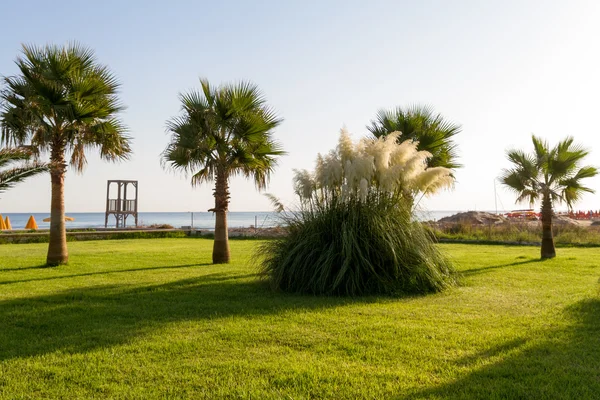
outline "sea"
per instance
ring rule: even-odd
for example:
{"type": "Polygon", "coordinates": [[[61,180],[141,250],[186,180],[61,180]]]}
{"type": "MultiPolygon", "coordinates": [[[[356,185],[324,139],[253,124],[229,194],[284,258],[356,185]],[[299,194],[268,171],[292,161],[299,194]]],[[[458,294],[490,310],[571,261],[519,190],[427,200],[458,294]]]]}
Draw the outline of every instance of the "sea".
{"type": "MultiPolygon", "coordinates": [[[[138,217],[138,226],[162,225],[166,224],[176,228],[187,227],[192,227],[196,229],[209,230],[214,229],[215,217],[213,213],[207,212],[139,212],[138,217]]],[[[228,212],[228,226],[232,228],[247,227],[268,228],[284,224],[279,213],[259,211],[253,212],[228,212]]],[[[101,228],[105,226],[105,212],[73,213],[66,212],[67,216],[74,218],[74,221],[66,221],[66,229],[101,228]]],[[[51,223],[42,221],[49,217],[50,213],[7,213],[2,216],[9,217],[13,229],[24,229],[29,218],[33,215],[40,229],[48,229],[51,223]]],[[[419,211],[418,218],[425,221],[432,220],[434,221],[447,216],[453,215],[461,211],[419,211]]],[[[114,216],[109,216],[108,227],[116,227],[116,222],[114,216]]],[[[126,226],[131,227],[135,226],[134,217],[129,215],[126,226]]]]}

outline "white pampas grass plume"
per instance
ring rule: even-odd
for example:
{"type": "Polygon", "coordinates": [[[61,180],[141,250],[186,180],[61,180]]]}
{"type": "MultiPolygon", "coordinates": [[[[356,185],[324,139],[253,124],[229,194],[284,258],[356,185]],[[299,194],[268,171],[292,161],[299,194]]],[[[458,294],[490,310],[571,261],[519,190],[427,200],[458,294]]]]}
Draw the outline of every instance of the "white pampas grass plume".
{"type": "Polygon", "coordinates": [[[321,175],[318,179],[319,184],[323,187],[333,187],[341,185],[342,181],[343,170],[341,161],[335,152],[331,151],[327,156],[323,158],[323,161],[321,175]]]}
{"type": "Polygon", "coordinates": [[[449,169],[441,167],[433,167],[435,168],[430,168],[424,171],[415,177],[414,184],[415,182],[414,189],[427,195],[437,192],[441,189],[452,188],[454,183],[454,179],[449,169]]]}
{"type": "Polygon", "coordinates": [[[430,152],[422,151],[416,151],[415,147],[415,151],[412,155],[406,162],[403,169],[403,176],[404,182],[409,184],[414,178],[425,170],[427,161],[431,156],[430,152]]]}
{"type": "Polygon", "coordinates": [[[319,187],[324,187],[325,185],[325,173],[324,160],[323,156],[319,153],[316,160],[316,165],[314,174],[314,178],[315,184],[319,187]]]}
{"type": "Polygon", "coordinates": [[[347,160],[345,163],[344,168],[344,175],[345,185],[351,187],[353,187],[353,183],[355,179],[356,173],[356,169],[351,160],[347,160]]]}
{"type": "Polygon", "coordinates": [[[305,170],[294,170],[294,174],[293,183],[295,193],[299,196],[302,201],[310,199],[315,189],[315,184],[314,180],[312,176],[308,171],[304,169],[305,170]]]}
{"type": "Polygon", "coordinates": [[[376,171],[380,173],[388,168],[391,154],[397,145],[396,141],[400,134],[400,132],[394,132],[386,136],[375,139],[363,139],[365,153],[373,157],[376,171]]]}
{"type": "Polygon", "coordinates": [[[380,174],[379,179],[379,185],[382,190],[390,193],[395,191],[402,183],[402,179],[403,165],[392,165],[380,174]]]}
{"type": "Polygon", "coordinates": [[[353,189],[357,189],[361,180],[364,179],[371,181],[374,174],[374,159],[372,156],[365,154],[357,154],[355,158],[350,162],[346,162],[345,174],[345,178],[348,185],[353,189]]]}
{"type": "Polygon", "coordinates": [[[365,202],[368,195],[369,189],[369,184],[367,180],[363,178],[362,178],[360,182],[359,189],[359,195],[360,201],[365,202]]]}
{"type": "Polygon", "coordinates": [[[392,153],[390,157],[390,163],[393,165],[404,165],[417,151],[418,142],[409,140],[406,140],[396,146],[392,153]]]}
{"type": "Polygon", "coordinates": [[[342,163],[346,163],[346,161],[351,160],[355,157],[355,153],[354,144],[347,129],[345,127],[340,130],[340,137],[338,143],[337,151],[340,156],[342,163]]]}
{"type": "Polygon", "coordinates": [[[413,197],[419,193],[429,195],[441,189],[452,187],[454,180],[449,169],[440,167],[427,168],[427,160],[432,156],[429,152],[417,150],[418,142],[407,140],[398,145],[397,141],[401,133],[395,132],[377,139],[365,138],[355,143],[351,139],[348,132],[345,128],[340,131],[340,137],[337,147],[326,155],[318,154],[314,175],[305,170],[295,171],[294,184],[295,191],[302,200],[310,200],[317,190],[322,199],[328,199],[340,195],[344,201],[354,198],[365,202],[370,192],[413,197]]]}

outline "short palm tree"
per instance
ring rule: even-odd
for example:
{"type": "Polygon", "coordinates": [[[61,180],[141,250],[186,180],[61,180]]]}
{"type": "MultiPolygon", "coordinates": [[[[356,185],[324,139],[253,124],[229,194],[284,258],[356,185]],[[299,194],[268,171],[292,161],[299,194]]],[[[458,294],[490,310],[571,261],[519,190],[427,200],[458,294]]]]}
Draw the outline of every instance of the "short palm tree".
{"type": "Polygon", "coordinates": [[[247,82],[212,87],[207,80],[201,79],[201,91],[193,90],[181,95],[182,114],[167,121],[167,130],[171,135],[171,140],[161,156],[165,166],[192,174],[191,184],[196,185],[205,182],[214,182],[215,207],[211,209],[216,215],[213,254],[213,263],[229,263],[230,257],[227,223],[227,214],[230,196],[229,187],[230,176],[241,175],[253,179],[258,190],[265,188],[276,163],[276,157],[285,154],[278,143],[272,139],[272,131],[282,122],[267,105],[265,99],[256,86],[247,82]]]}
{"type": "Polygon", "coordinates": [[[68,162],[78,173],[82,171],[86,163],[86,149],[98,148],[103,159],[114,160],[127,158],[131,150],[126,130],[116,115],[123,109],[117,98],[119,84],[107,67],[97,63],[93,51],[77,44],[71,44],[65,47],[49,46],[40,47],[23,45],[22,54],[15,60],[21,74],[4,78],[4,85],[1,96],[2,104],[0,119],[3,141],[8,144],[27,145],[36,152],[50,154],[49,168],[52,182],[50,237],[47,258],[48,266],[68,263],[65,225],[64,182],[68,162]]]}
{"type": "Polygon", "coordinates": [[[507,155],[508,159],[514,164],[513,168],[504,170],[501,179],[502,183],[517,193],[517,202],[528,201],[531,206],[537,201],[541,199],[542,238],[541,255],[542,259],[552,258],[556,256],[552,228],[553,202],[564,202],[571,210],[574,203],[578,201],[585,192],[593,193],[592,189],[582,185],[582,180],[597,175],[598,170],[591,166],[579,167],[580,162],[590,153],[580,146],[574,145],[572,137],[568,137],[558,143],[555,147],[551,148],[547,142],[533,135],[534,154],[528,154],[520,150],[508,150],[507,155]]]}
{"type": "Polygon", "coordinates": [[[37,162],[29,163],[31,152],[22,148],[6,148],[4,149],[0,149],[0,168],[6,168],[0,171],[0,193],[5,191],[13,186],[29,177],[39,174],[39,173],[47,171],[47,165],[42,163],[37,162]]]}
{"type": "Polygon", "coordinates": [[[432,156],[427,162],[427,167],[442,167],[453,169],[461,167],[457,162],[458,156],[456,150],[456,144],[452,141],[453,137],[461,131],[461,127],[444,119],[441,114],[435,114],[432,108],[428,106],[415,105],[404,109],[399,107],[391,110],[382,109],[377,113],[376,117],[367,128],[374,136],[378,138],[394,132],[403,132],[398,138],[398,142],[409,140],[418,142],[417,150],[430,152],[432,156]]]}

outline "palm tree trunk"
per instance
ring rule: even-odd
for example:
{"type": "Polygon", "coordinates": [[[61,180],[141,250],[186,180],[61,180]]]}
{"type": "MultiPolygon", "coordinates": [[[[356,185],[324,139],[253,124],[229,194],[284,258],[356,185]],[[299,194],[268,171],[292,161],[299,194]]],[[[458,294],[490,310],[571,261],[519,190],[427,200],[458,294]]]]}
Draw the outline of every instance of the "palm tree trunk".
{"type": "Polygon", "coordinates": [[[224,168],[220,168],[217,172],[216,177],[216,182],[214,194],[215,200],[215,206],[214,210],[216,214],[215,229],[215,234],[213,248],[213,263],[215,264],[230,263],[230,251],[228,238],[227,215],[229,199],[228,180],[228,175],[224,168]]]}
{"type": "Polygon", "coordinates": [[[548,194],[544,194],[542,201],[541,217],[542,219],[542,231],[541,258],[543,259],[554,258],[556,255],[554,243],[553,239],[552,224],[552,218],[553,214],[552,203],[550,198],[548,194]]]}
{"type": "Polygon", "coordinates": [[[53,148],[51,156],[51,168],[50,172],[51,178],[51,215],[49,245],[47,256],[47,265],[54,266],[68,263],[68,253],[66,239],[65,216],[64,193],[64,182],[66,169],[66,165],[64,161],[64,150],[61,148],[53,148]]]}

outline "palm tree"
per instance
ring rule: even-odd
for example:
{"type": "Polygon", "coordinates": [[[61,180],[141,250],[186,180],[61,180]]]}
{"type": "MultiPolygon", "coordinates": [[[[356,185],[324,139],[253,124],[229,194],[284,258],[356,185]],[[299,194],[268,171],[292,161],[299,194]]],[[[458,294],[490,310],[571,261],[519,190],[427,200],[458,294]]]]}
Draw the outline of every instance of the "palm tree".
{"type": "Polygon", "coordinates": [[[548,143],[532,134],[534,149],[534,154],[527,154],[520,150],[508,150],[507,157],[515,166],[511,169],[504,169],[501,178],[502,183],[517,193],[517,202],[527,201],[532,205],[541,198],[542,239],[541,252],[541,259],[552,258],[556,256],[553,238],[552,226],[553,202],[564,202],[571,210],[574,203],[579,200],[585,192],[593,193],[593,190],[582,185],[581,180],[597,175],[598,170],[591,166],[579,167],[579,163],[588,155],[589,151],[579,146],[573,144],[573,137],[568,137],[561,141],[554,147],[550,148],[548,143]]]}
{"type": "Polygon", "coordinates": [[[48,266],[68,263],[65,226],[64,181],[68,162],[78,172],[82,171],[86,163],[86,149],[99,148],[101,158],[109,160],[126,159],[130,153],[129,139],[122,124],[115,116],[123,109],[116,96],[120,84],[107,67],[97,63],[93,51],[77,44],[71,44],[64,47],[50,46],[39,47],[23,45],[22,54],[15,60],[21,74],[4,78],[4,87],[1,94],[2,106],[0,117],[3,142],[20,145],[27,144],[37,153],[50,153],[50,171],[52,187],[50,235],[47,262],[48,266]]]}
{"type": "Polygon", "coordinates": [[[211,209],[216,215],[213,254],[213,263],[229,263],[230,257],[227,223],[227,214],[230,196],[229,187],[229,177],[240,175],[253,179],[258,190],[265,188],[276,163],[276,157],[285,154],[278,143],[272,139],[272,131],[282,122],[267,105],[265,99],[256,86],[247,82],[211,87],[206,79],[200,79],[202,91],[193,90],[180,95],[182,106],[182,114],[167,121],[167,130],[171,135],[171,140],[162,155],[163,165],[192,174],[191,181],[193,186],[206,182],[215,182],[214,196],[216,205],[211,209]]]}
{"type": "Polygon", "coordinates": [[[392,110],[383,109],[378,112],[375,120],[371,120],[371,125],[366,128],[377,138],[399,131],[403,133],[398,138],[398,142],[412,140],[418,142],[417,150],[430,152],[432,156],[427,162],[428,167],[442,167],[453,169],[461,167],[457,162],[456,144],[451,139],[461,131],[461,126],[445,120],[441,114],[435,114],[430,106],[415,105],[404,109],[399,107],[392,110]]]}
{"type": "Polygon", "coordinates": [[[0,168],[8,167],[15,163],[20,163],[20,164],[0,171],[0,193],[5,191],[20,182],[31,176],[47,171],[47,165],[39,162],[27,163],[31,156],[31,152],[22,148],[6,148],[4,149],[0,149],[0,168]]]}

